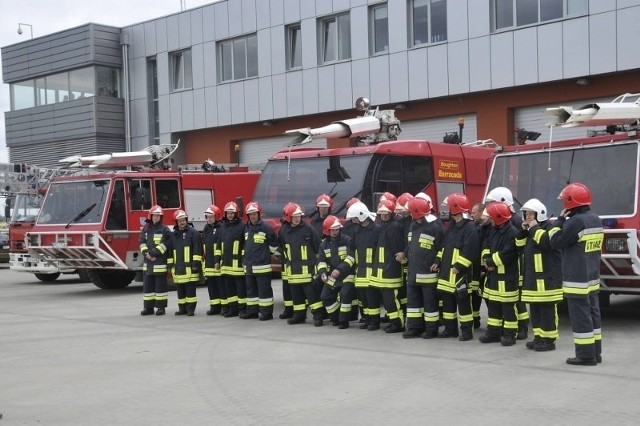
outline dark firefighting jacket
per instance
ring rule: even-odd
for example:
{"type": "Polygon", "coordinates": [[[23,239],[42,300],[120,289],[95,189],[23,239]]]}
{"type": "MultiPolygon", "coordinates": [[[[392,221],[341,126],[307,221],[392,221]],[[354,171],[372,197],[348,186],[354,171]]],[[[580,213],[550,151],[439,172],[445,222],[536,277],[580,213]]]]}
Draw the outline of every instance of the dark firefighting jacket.
{"type": "Polygon", "coordinates": [[[565,297],[587,297],[590,293],[599,291],[600,283],[600,269],[601,251],[604,238],[602,223],[599,217],[586,206],[574,209],[568,218],[560,217],[553,228],[549,232],[552,247],[562,251],[562,268],[563,290],[565,297]]]}
{"type": "Polygon", "coordinates": [[[341,233],[336,238],[326,237],[321,243],[319,249],[318,262],[317,266],[318,274],[326,274],[328,277],[326,284],[332,287],[334,286],[338,287],[344,282],[353,283],[355,279],[353,272],[353,268],[355,261],[354,254],[352,251],[352,241],[350,237],[341,233]],[[337,279],[332,278],[330,274],[336,268],[340,273],[337,279]]]}
{"type": "Polygon", "coordinates": [[[204,250],[203,273],[205,277],[221,276],[221,269],[215,269],[215,264],[219,262],[221,251],[220,237],[221,237],[221,222],[217,222],[213,224],[208,223],[203,227],[202,237],[204,245],[204,250]]]}
{"type": "Polygon", "coordinates": [[[359,225],[352,243],[353,251],[355,255],[356,263],[356,276],[355,283],[356,287],[367,287],[374,276],[375,266],[375,253],[381,226],[368,219],[366,226],[359,225]]]}
{"type": "Polygon", "coordinates": [[[380,222],[380,230],[376,247],[375,265],[376,269],[375,274],[371,282],[372,286],[383,288],[398,288],[402,286],[402,263],[395,259],[396,254],[404,251],[404,241],[402,224],[395,220],[389,220],[380,222]]]}
{"type": "Polygon", "coordinates": [[[250,222],[246,222],[244,236],[245,241],[243,263],[244,268],[247,275],[270,274],[272,270],[271,261],[271,253],[275,253],[277,249],[277,238],[272,228],[261,220],[254,224],[250,222]]]}
{"type": "Polygon", "coordinates": [[[221,274],[228,275],[240,276],[244,275],[244,270],[242,264],[242,255],[244,247],[244,240],[245,224],[239,219],[231,221],[224,220],[219,230],[220,234],[220,257],[219,262],[221,266],[221,274]]]}
{"type": "Polygon", "coordinates": [[[431,266],[437,262],[436,257],[442,246],[444,238],[444,230],[441,222],[436,220],[431,222],[424,220],[420,223],[413,221],[406,238],[408,266],[407,279],[407,285],[420,284],[437,284],[438,280],[438,273],[430,271],[431,266]]]}
{"type": "Polygon", "coordinates": [[[479,248],[478,236],[474,223],[468,219],[464,219],[459,222],[452,221],[445,233],[443,245],[437,257],[438,261],[436,262],[439,266],[438,290],[450,293],[455,293],[456,286],[469,285],[472,279],[473,271],[473,260],[476,259],[479,248]],[[458,270],[458,274],[454,274],[453,267],[458,270]]]}
{"type": "Polygon", "coordinates": [[[292,226],[282,227],[279,234],[280,246],[283,250],[282,254],[286,268],[286,273],[287,279],[290,285],[303,284],[310,283],[315,273],[315,268],[320,240],[312,226],[303,222],[298,225],[292,226]]]}
{"type": "Polygon", "coordinates": [[[150,275],[166,275],[168,270],[167,265],[167,250],[166,243],[170,238],[171,232],[168,227],[161,222],[155,224],[148,222],[143,228],[139,239],[140,251],[144,259],[143,268],[143,272],[150,275]],[[146,258],[147,252],[157,260],[153,261],[146,258]]]}
{"type": "Polygon", "coordinates": [[[513,223],[509,221],[500,227],[492,227],[485,241],[485,245],[482,251],[482,259],[484,264],[485,260],[487,265],[496,269],[488,271],[483,294],[486,299],[493,301],[506,303],[517,302],[519,299],[519,282],[518,251],[516,245],[515,239],[518,232],[513,223]]]}
{"type": "Polygon", "coordinates": [[[198,231],[191,226],[189,224],[185,229],[181,230],[176,226],[173,231],[169,240],[169,244],[171,256],[169,256],[168,261],[173,277],[173,281],[177,284],[191,282],[199,280],[202,263],[202,240],[198,231]]]}

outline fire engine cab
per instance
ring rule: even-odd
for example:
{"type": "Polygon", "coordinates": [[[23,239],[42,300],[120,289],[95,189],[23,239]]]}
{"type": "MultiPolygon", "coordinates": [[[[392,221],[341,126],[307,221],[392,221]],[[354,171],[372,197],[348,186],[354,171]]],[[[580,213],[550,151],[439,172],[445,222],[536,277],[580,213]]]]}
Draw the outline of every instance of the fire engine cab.
{"type": "Polygon", "coordinates": [[[498,186],[505,186],[511,190],[518,208],[529,199],[538,198],[545,204],[551,216],[557,216],[563,208],[558,196],[563,187],[572,182],[582,182],[590,188],[592,195],[592,211],[601,217],[605,228],[605,238],[602,250],[601,277],[601,301],[606,305],[609,301],[610,294],[640,294],[640,263],[639,238],[640,218],[638,193],[639,177],[639,150],[638,125],[640,118],[640,94],[625,94],[608,103],[596,103],[575,108],[564,106],[546,109],[553,118],[550,127],[553,136],[553,127],[606,126],[605,130],[593,130],[588,132],[589,137],[505,147],[495,155],[488,184],[487,191],[498,186]]]}
{"type": "Polygon", "coordinates": [[[173,212],[183,208],[189,215],[189,221],[200,231],[206,222],[204,212],[211,203],[221,205],[239,198],[248,199],[253,192],[259,173],[244,171],[212,172],[211,162],[205,162],[200,170],[185,168],[177,171],[166,170],[168,158],[177,147],[176,145],[156,145],[140,151],[89,157],[73,156],[60,161],[70,166],[83,167],[82,172],[53,179],[48,188],[35,224],[24,238],[29,255],[49,265],[83,271],[92,283],[102,289],[122,288],[130,284],[142,267],[143,259],[139,251],[139,237],[152,205],[160,205],[164,211],[163,221],[167,226],[173,227],[173,212]],[[142,166],[149,166],[139,170],[112,170],[116,168],[142,166]]]}
{"type": "MultiPolygon", "coordinates": [[[[437,210],[447,194],[455,192],[466,193],[472,202],[481,202],[493,151],[485,146],[489,143],[480,141],[467,144],[453,144],[420,140],[396,140],[401,131],[400,124],[393,110],[370,109],[368,100],[360,97],[356,102],[357,109],[364,112],[363,116],[336,122],[320,128],[306,128],[287,131],[293,139],[289,150],[279,152],[269,159],[259,179],[253,199],[259,202],[263,210],[263,217],[278,229],[283,206],[288,202],[293,201],[303,206],[308,214],[314,213],[316,197],[324,192],[334,199],[332,214],[344,215],[346,202],[353,197],[357,197],[372,209],[376,209],[379,196],[387,191],[397,195],[407,192],[414,194],[423,191],[431,197],[437,210]],[[354,138],[359,146],[349,148],[321,149],[294,148],[311,141],[314,136],[329,138],[354,138]]],[[[449,213],[441,212],[445,216],[449,213]]]]}

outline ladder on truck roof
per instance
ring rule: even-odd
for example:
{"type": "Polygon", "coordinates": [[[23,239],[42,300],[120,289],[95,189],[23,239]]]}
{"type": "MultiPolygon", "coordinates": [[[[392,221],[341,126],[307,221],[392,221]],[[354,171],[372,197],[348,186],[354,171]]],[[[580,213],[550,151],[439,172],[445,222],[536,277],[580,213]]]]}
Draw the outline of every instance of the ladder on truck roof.
{"type": "Polygon", "coordinates": [[[627,93],[616,97],[611,103],[597,103],[589,104],[575,108],[568,106],[563,106],[545,109],[547,113],[554,116],[553,121],[547,124],[550,127],[557,126],[566,127],[589,126],[638,126],[640,119],[640,93],[627,93]]]}

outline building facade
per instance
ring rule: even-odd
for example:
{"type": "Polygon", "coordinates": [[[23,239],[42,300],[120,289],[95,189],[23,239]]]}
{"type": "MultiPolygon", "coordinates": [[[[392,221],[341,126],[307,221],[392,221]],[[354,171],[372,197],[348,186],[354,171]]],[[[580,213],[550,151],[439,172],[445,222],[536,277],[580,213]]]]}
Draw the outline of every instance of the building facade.
{"type": "MultiPolygon", "coordinates": [[[[99,153],[104,145],[99,141],[118,141],[123,149],[128,135],[133,150],[156,143],[181,142],[179,163],[200,163],[208,157],[218,163],[260,163],[288,143],[283,131],[303,127],[317,127],[356,115],[353,105],[356,97],[367,96],[373,105],[395,108],[402,123],[402,139],[442,140],[444,133],[458,131],[458,116],[466,119],[462,140],[492,139],[503,145],[514,143],[516,129],[535,131],[548,138],[546,106],[577,105],[611,99],[624,92],[640,92],[640,57],[632,53],[640,36],[640,0],[226,0],[119,29],[91,24],[3,48],[3,79],[12,86],[12,110],[5,114],[11,161],[24,161],[26,151],[41,146],[77,147],[80,140],[88,154],[99,153]],[[82,97],[73,85],[75,73],[88,68],[94,71],[93,97],[82,97]],[[79,57],[60,60],[54,50],[67,37],[82,39],[79,57]],[[59,73],[68,73],[70,99],[63,102],[64,94],[54,84],[59,73]],[[101,68],[113,69],[111,85],[100,83],[101,68]],[[24,100],[18,93],[33,93],[33,102],[24,100]],[[38,100],[43,90],[47,101],[38,100]],[[49,104],[49,93],[57,100],[49,104]],[[122,62],[123,45],[127,61],[122,62]]],[[[554,133],[555,139],[586,134],[587,130],[579,128],[554,133]]],[[[350,140],[317,140],[315,145],[349,146],[350,140]]]]}

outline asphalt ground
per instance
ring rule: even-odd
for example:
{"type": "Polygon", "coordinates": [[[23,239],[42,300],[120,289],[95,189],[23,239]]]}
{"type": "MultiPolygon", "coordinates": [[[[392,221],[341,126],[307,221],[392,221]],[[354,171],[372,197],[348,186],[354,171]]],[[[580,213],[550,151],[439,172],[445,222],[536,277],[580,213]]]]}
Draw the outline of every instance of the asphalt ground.
{"type": "MultiPolygon", "coordinates": [[[[316,329],[312,323],[291,326],[278,319],[266,322],[206,316],[207,288],[198,287],[199,306],[194,317],[175,317],[176,293],[170,292],[168,316],[139,316],[142,305],[141,284],[135,283],[125,290],[106,291],[78,281],[75,275],[63,276],[54,284],[39,283],[33,276],[0,269],[0,411],[3,415],[0,424],[90,425],[113,424],[310,425],[445,424],[462,425],[507,424],[530,425],[559,424],[602,425],[637,425],[640,420],[638,397],[640,389],[639,337],[640,325],[640,296],[613,296],[611,307],[603,309],[603,363],[594,367],[565,365],[565,359],[574,353],[567,315],[560,316],[561,337],[554,352],[539,353],[526,349],[522,340],[512,347],[477,342],[485,326],[476,332],[473,341],[460,342],[456,339],[406,340],[399,335],[360,330],[355,323],[345,331],[327,324],[316,329]]],[[[280,281],[274,281],[277,315],[282,309],[280,281]]]]}

